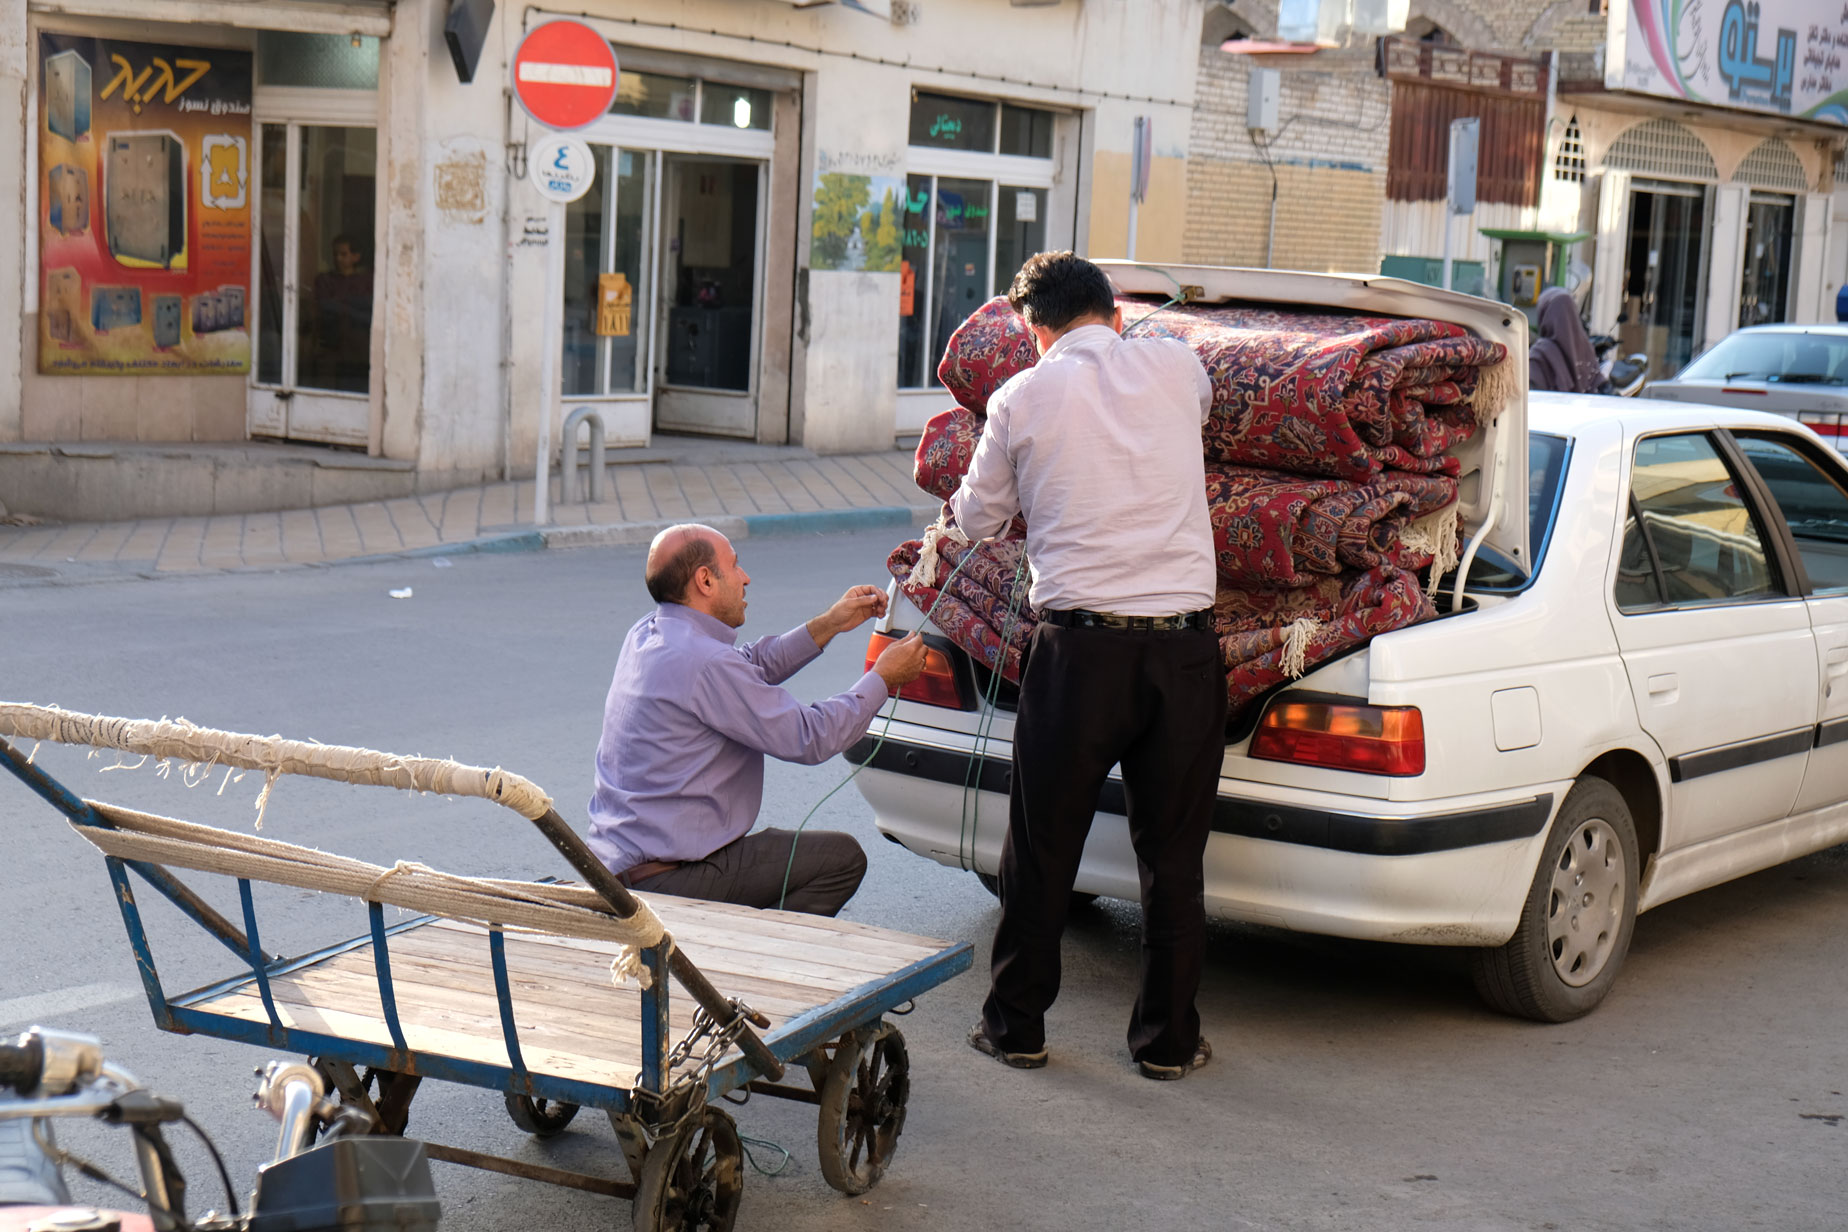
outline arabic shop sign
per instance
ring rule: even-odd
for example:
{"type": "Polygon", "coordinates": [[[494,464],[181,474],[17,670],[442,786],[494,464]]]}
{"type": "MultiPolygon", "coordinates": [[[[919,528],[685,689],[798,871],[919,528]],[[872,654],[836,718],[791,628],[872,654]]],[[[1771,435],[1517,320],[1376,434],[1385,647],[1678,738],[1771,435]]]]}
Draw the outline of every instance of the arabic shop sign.
{"type": "Polygon", "coordinates": [[[1848,126],[1848,0],[1629,0],[1612,6],[1605,86],[1705,104],[1848,126]]]}

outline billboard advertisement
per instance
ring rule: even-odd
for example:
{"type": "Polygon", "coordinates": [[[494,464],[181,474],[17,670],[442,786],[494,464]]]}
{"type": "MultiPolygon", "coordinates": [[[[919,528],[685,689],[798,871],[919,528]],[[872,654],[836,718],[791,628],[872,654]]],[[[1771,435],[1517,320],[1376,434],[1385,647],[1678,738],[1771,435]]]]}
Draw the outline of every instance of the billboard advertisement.
{"type": "Polygon", "coordinates": [[[1848,54],[1848,1],[1834,0],[1621,0],[1612,4],[1605,75],[1607,88],[1848,126],[1848,75],[1843,68],[1848,54]]]}
{"type": "Polygon", "coordinates": [[[39,372],[50,375],[234,374],[248,372],[250,361],[248,318],[251,247],[252,65],[248,51],[173,46],[41,32],[38,110],[40,275],[39,372]]]}

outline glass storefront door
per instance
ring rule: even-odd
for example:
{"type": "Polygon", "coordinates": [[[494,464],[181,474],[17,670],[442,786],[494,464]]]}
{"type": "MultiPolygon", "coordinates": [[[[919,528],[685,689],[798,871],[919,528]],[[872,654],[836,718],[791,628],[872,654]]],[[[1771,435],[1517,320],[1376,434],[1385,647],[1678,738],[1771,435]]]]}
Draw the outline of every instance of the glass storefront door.
{"type": "Polygon", "coordinates": [[[1657,184],[1632,188],[1630,202],[1622,308],[1617,332],[1624,353],[1641,352],[1648,356],[1650,376],[1660,378],[1675,376],[1690,360],[1701,344],[1701,313],[1705,298],[1707,226],[1707,191],[1701,187],[1657,184]]]}
{"type": "Polygon", "coordinates": [[[1790,268],[1795,218],[1795,199],[1788,195],[1754,192],[1748,202],[1738,323],[1741,327],[1786,321],[1790,293],[1790,268]]]}
{"type": "MultiPolygon", "coordinates": [[[[369,445],[377,146],[376,131],[368,127],[267,123],[261,124],[258,265],[254,311],[257,354],[249,405],[249,426],[252,434],[357,446],[369,445]]],[[[244,305],[202,305],[193,311],[244,312],[244,305]]]]}
{"type": "Polygon", "coordinates": [[[659,334],[654,422],[657,428],[748,437],[755,436],[757,351],[765,164],[756,161],[670,153],[664,157],[659,276],[659,334]]]}
{"type": "Polygon", "coordinates": [[[567,399],[646,393],[652,275],[655,153],[593,144],[597,173],[589,193],[566,206],[562,389],[567,399]]]}

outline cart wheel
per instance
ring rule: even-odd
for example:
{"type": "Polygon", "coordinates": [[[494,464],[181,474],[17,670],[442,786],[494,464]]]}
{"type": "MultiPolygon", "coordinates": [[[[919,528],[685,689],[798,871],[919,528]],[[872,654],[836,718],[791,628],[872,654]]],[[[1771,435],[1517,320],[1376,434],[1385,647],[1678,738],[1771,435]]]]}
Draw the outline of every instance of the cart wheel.
{"type": "Polygon", "coordinates": [[[733,1118],[718,1108],[707,1106],[674,1137],[661,1139],[646,1154],[632,1211],[635,1232],[730,1232],[741,1201],[743,1152],[733,1118]]]}
{"type": "Polygon", "coordinates": [[[549,1138],[562,1133],[579,1111],[579,1106],[571,1103],[541,1099],[520,1095],[510,1094],[505,1097],[506,1108],[511,1118],[520,1129],[540,1138],[549,1138]]]}
{"type": "Polygon", "coordinates": [[[904,1123],[909,1091],[909,1061],[902,1032],[889,1024],[880,1022],[876,1027],[848,1034],[836,1049],[822,1093],[818,1132],[818,1147],[822,1171],[830,1186],[847,1195],[862,1194],[878,1183],[893,1155],[904,1123]]]}

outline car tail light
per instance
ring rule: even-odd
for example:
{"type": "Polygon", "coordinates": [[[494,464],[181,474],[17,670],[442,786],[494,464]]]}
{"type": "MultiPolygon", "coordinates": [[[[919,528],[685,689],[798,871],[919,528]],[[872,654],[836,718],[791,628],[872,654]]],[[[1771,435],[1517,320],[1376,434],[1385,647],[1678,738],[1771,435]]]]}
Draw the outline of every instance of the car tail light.
{"type": "MultiPolygon", "coordinates": [[[[926,646],[924,670],[917,680],[902,687],[897,695],[906,700],[955,709],[966,709],[961,676],[948,653],[936,647],[926,646]]],[[[881,653],[889,646],[902,639],[903,634],[874,632],[870,635],[865,657],[865,670],[870,671],[881,653]]]]}
{"type": "Polygon", "coordinates": [[[1252,739],[1248,755],[1255,758],[1391,776],[1416,776],[1425,769],[1425,746],[1421,712],[1415,707],[1385,707],[1328,702],[1279,700],[1266,711],[1252,739]]]}

